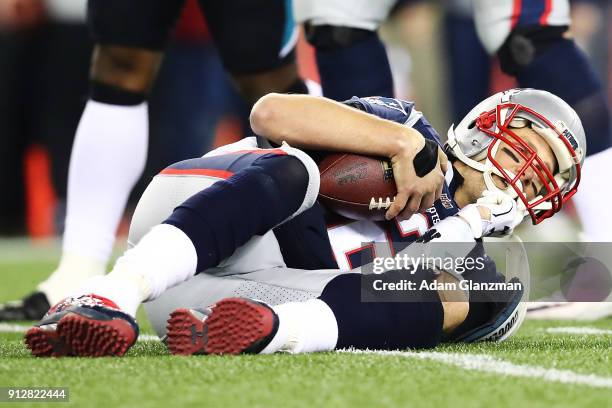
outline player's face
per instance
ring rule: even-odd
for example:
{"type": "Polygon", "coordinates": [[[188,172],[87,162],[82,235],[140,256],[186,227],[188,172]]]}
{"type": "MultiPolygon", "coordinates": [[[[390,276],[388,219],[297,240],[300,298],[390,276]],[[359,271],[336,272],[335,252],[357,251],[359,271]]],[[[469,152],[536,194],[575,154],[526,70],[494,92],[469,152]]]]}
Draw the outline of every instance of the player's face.
{"type": "MultiPolygon", "coordinates": [[[[515,128],[511,130],[528,145],[533,148],[551,173],[554,174],[557,164],[555,156],[552,150],[542,137],[529,127],[515,128]]],[[[504,168],[517,175],[520,169],[524,166],[525,161],[517,151],[502,140],[495,156],[495,160],[504,168]]],[[[526,197],[529,201],[541,194],[545,189],[544,184],[532,168],[528,168],[520,178],[523,185],[523,191],[526,197]]],[[[494,181],[499,188],[506,189],[509,185],[503,178],[495,176],[494,181]]]]}

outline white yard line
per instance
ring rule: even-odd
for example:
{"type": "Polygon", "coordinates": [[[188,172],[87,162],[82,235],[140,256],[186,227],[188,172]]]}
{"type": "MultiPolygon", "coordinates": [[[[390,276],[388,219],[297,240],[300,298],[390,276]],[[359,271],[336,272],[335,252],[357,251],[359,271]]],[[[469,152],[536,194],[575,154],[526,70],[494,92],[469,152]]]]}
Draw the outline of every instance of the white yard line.
{"type": "Polygon", "coordinates": [[[528,365],[515,364],[489,355],[478,354],[431,352],[390,351],[346,350],[344,352],[359,354],[371,354],[387,356],[396,356],[414,359],[431,360],[440,362],[469,370],[498,374],[517,377],[532,378],[537,378],[546,381],[559,383],[584,385],[592,387],[608,388],[612,388],[612,377],[604,377],[592,374],[581,374],[568,370],[564,370],[528,365]]]}
{"type": "Polygon", "coordinates": [[[156,335],[144,334],[140,334],[142,335],[139,335],[138,341],[160,341],[159,337],[156,335]]]}
{"type": "MultiPolygon", "coordinates": [[[[0,333],[25,333],[31,326],[20,325],[12,324],[0,323],[0,333]]],[[[159,339],[156,335],[146,334],[141,334],[138,339],[138,341],[159,341],[159,339]]]]}
{"type": "Polygon", "coordinates": [[[545,332],[555,334],[565,334],[588,335],[612,335],[612,330],[594,328],[592,327],[554,327],[545,329],[545,332]]]}
{"type": "Polygon", "coordinates": [[[29,326],[18,325],[12,324],[0,323],[0,332],[5,333],[25,333],[29,327],[29,326]]]}

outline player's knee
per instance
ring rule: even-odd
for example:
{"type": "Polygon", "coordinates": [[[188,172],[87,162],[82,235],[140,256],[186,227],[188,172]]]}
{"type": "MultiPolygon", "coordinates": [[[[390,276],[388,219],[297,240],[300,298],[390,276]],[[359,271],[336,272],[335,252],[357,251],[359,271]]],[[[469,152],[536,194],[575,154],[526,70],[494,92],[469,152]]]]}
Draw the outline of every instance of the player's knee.
{"type": "Polygon", "coordinates": [[[328,25],[316,25],[306,24],[305,27],[307,41],[320,51],[329,51],[347,48],[359,43],[367,40],[377,35],[376,31],[351,27],[328,25]]]}
{"type": "Polygon", "coordinates": [[[272,69],[255,73],[241,74],[232,74],[232,77],[240,93],[249,104],[252,104],[265,95],[275,92],[282,93],[307,93],[307,89],[303,82],[299,77],[295,63],[291,63],[272,69]]]}
{"type": "Polygon", "coordinates": [[[195,247],[198,259],[197,270],[201,271],[217,265],[255,235],[263,235],[279,224],[302,211],[313,203],[317,193],[311,186],[310,172],[304,165],[301,159],[290,155],[281,154],[262,157],[226,180],[222,180],[195,194],[178,206],[164,222],[180,229],[187,235],[195,247]]]}
{"type": "Polygon", "coordinates": [[[162,54],[156,51],[120,46],[98,45],[94,50],[92,64],[91,76],[92,80],[98,82],[120,89],[133,92],[148,92],[152,85],[156,77],[161,62],[162,54]]]}
{"type": "Polygon", "coordinates": [[[298,157],[291,155],[282,155],[263,160],[256,168],[256,177],[260,185],[260,189],[262,193],[269,197],[281,198],[286,202],[293,202],[299,205],[292,210],[296,212],[310,194],[308,191],[311,184],[312,170],[312,163],[303,157],[298,157]]]}
{"type": "Polygon", "coordinates": [[[512,31],[500,48],[497,53],[499,58],[502,71],[508,74],[513,75],[522,68],[527,66],[550,47],[565,41],[570,41],[564,36],[567,31],[567,26],[538,26],[532,27],[518,28],[512,31]]]}

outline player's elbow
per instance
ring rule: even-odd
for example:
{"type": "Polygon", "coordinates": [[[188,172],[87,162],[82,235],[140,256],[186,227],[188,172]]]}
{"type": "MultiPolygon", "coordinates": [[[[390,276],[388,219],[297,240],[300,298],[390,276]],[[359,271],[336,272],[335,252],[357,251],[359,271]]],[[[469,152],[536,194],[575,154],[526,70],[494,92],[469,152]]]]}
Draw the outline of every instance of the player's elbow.
{"type": "Polygon", "coordinates": [[[278,129],[279,108],[281,103],[282,95],[275,93],[269,93],[258,100],[253,107],[250,114],[250,125],[253,131],[258,135],[266,137],[275,142],[281,142],[276,138],[279,134],[278,129]]]}

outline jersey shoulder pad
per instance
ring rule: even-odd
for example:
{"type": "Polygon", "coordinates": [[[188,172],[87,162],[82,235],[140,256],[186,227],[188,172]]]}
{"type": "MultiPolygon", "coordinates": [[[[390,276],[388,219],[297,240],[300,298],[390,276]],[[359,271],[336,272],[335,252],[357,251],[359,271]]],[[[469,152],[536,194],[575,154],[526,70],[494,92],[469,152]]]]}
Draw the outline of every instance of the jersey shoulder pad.
{"type": "Polygon", "coordinates": [[[343,103],[347,105],[361,110],[379,117],[385,119],[409,126],[417,130],[426,138],[432,140],[442,147],[442,144],[439,135],[423,115],[423,113],[414,108],[414,103],[399,99],[377,96],[365,97],[361,98],[355,96],[343,103]]]}

